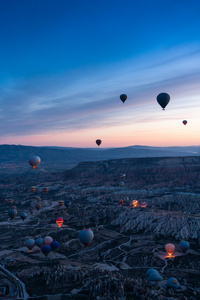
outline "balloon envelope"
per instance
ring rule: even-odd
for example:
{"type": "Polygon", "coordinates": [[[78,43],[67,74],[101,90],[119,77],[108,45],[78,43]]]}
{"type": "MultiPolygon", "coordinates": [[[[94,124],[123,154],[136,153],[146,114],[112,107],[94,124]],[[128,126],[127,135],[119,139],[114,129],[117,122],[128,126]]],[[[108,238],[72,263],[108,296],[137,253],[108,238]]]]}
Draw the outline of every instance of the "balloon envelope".
{"type": "Polygon", "coordinates": [[[46,195],[48,193],[48,189],[49,188],[45,187],[44,186],[43,191],[46,195]]]}
{"type": "Polygon", "coordinates": [[[65,202],[64,203],[67,208],[69,208],[71,205],[71,201],[69,200],[65,200],[65,202]]]}
{"type": "Polygon", "coordinates": [[[91,243],[94,237],[93,231],[90,229],[84,229],[80,231],[79,234],[79,239],[84,245],[86,247],[91,243]]]}
{"type": "Polygon", "coordinates": [[[121,207],[123,203],[123,200],[121,198],[118,202],[121,207]]]}
{"type": "Polygon", "coordinates": [[[122,94],[121,93],[120,98],[123,103],[126,101],[127,97],[127,95],[126,94],[122,94]]]}
{"type": "Polygon", "coordinates": [[[39,201],[35,206],[35,207],[37,210],[38,212],[41,208],[41,203],[39,201]]]}
{"type": "Polygon", "coordinates": [[[53,241],[52,243],[51,241],[50,247],[51,245],[51,249],[54,251],[57,251],[58,250],[60,246],[59,242],[55,241],[53,241]]]}
{"type": "Polygon", "coordinates": [[[30,191],[33,193],[34,193],[36,189],[35,186],[31,186],[33,187],[30,187],[30,191]]]}
{"type": "Polygon", "coordinates": [[[169,256],[173,256],[171,255],[173,254],[175,250],[175,246],[172,244],[170,243],[165,245],[165,249],[169,256]]]}
{"type": "Polygon", "coordinates": [[[148,278],[149,276],[152,272],[159,274],[159,273],[156,269],[150,268],[150,270],[149,268],[145,274],[148,278]]]}
{"type": "Polygon", "coordinates": [[[35,245],[39,247],[40,249],[43,245],[43,238],[39,238],[35,240],[35,245]]]}
{"type": "Polygon", "coordinates": [[[119,186],[122,187],[124,186],[124,182],[119,182],[119,186]]]}
{"type": "Polygon", "coordinates": [[[32,250],[35,245],[35,240],[33,239],[28,239],[27,241],[26,239],[25,245],[26,243],[26,247],[30,250],[32,250]]]}
{"type": "Polygon", "coordinates": [[[63,222],[63,218],[58,218],[56,219],[56,223],[60,228],[62,226],[63,222]]]}
{"type": "Polygon", "coordinates": [[[98,140],[97,138],[96,143],[99,147],[102,142],[100,139],[99,139],[98,140]]]}
{"type": "Polygon", "coordinates": [[[64,201],[62,200],[59,201],[59,205],[61,208],[64,204],[64,201]]]}
{"type": "Polygon", "coordinates": [[[14,219],[17,214],[17,210],[16,209],[12,209],[12,208],[8,211],[8,215],[9,215],[11,219],[14,219]]]}
{"type": "Polygon", "coordinates": [[[51,251],[52,250],[50,245],[44,245],[45,246],[42,246],[41,251],[47,258],[48,255],[51,251]]]}
{"type": "Polygon", "coordinates": [[[29,164],[34,168],[32,169],[36,169],[36,167],[40,164],[41,160],[39,156],[31,156],[29,159],[29,164]]]}
{"type": "Polygon", "coordinates": [[[105,163],[102,163],[103,168],[106,169],[108,168],[108,164],[104,162],[105,163]]]}
{"type": "Polygon", "coordinates": [[[154,272],[151,272],[149,276],[148,275],[148,280],[153,281],[159,281],[163,280],[162,276],[158,273],[154,272]]]}
{"type": "Polygon", "coordinates": [[[184,252],[186,252],[190,247],[190,246],[189,242],[185,241],[181,241],[179,244],[180,249],[184,252]]]}
{"type": "Polygon", "coordinates": [[[20,215],[20,218],[24,221],[27,217],[27,213],[22,212],[20,215]]]}
{"type": "Polygon", "coordinates": [[[183,120],[182,122],[185,126],[187,124],[187,120],[183,120]]]}
{"type": "Polygon", "coordinates": [[[170,100],[170,95],[166,93],[160,93],[157,97],[157,101],[159,104],[163,109],[163,111],[168,104],[170,100]]]}
{"type": "Polygon", "coordinates": [[[181,286],[180,285],[177,279],[172,277],[173,278],[169,278],[166,283],[166,286],[169,287],[176,289],[177,289],[181,286]]]}
{"type": "Polygon", "coordinates": [[[43,240],[44,245],[50,245],[53,240],[50,236],[46,236],[43,240]]]}

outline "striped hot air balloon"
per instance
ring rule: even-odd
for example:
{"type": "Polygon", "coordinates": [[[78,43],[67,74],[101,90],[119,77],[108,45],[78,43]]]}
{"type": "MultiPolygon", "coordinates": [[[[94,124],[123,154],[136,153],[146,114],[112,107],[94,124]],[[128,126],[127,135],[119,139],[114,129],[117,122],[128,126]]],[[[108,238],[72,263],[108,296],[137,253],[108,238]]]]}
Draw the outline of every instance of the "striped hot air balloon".
{"type": "Polygon", "coordinates": [[[63,222],[63,218],[59,217],[61,218],[57,218],[56,220],[56,224],[60,227],[62,226],[63,222]]]}

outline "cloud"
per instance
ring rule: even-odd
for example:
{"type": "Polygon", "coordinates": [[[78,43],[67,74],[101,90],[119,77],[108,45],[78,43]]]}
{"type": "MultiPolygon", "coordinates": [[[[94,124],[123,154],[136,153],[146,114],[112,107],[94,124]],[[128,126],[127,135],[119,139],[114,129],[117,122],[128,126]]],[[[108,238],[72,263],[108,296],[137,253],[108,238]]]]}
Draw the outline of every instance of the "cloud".
{"type": "Polygon", "coordinates": [[[148,55],[135,58],[131,60],[115,64],[108,64],[104,66],[87,69],[82,69],[69,73],[57,75],[52,75],[44,78],[38,77],[31,80],[21,79],[14,81],[12,79],[8,82],[1,85],[0,100],[1,98],[0,118],[3,125],[0,129],[1,136],[16,135],[16,136],[68,131],[95,128],[103,128],[116,125],[120,123],[129,126],[134,118],[134,122],[144,122],[150,114],[154,117],[154,121],[164,117],[159,117],[155,111],[157,104],[155,99],[157,94],[164,91],[169,92],[172,98],[170,105],[175,110],[181,106],[185,109],[194,105],[194,115],[199,102],[196,96],[200,94],[199,79],[200,81],[200,46],[196,45],[191,47],[175,48],[167,51],[150,53],[148,55]],[[120,100],[118,96],[122,93],[127,93],[128,99],[124,105],[120,100]]]}

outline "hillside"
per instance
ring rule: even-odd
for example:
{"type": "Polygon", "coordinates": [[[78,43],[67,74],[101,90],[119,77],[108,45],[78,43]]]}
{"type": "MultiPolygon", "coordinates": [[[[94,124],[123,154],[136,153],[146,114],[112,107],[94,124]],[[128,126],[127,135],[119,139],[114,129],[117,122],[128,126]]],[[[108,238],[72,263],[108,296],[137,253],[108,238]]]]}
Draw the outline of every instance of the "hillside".
{"type": "Polygon", "coordinates": [[[63,169],[70,168],[76,165],[82,161],[99,161],[113,159],[129,158],[150,157],[158,157],[191,156],[196,156],[200,155],[200,146],[192,147],[159,147],[137,146],[132,146],[128,147],[107,149],[101,148],[82,148],[48,147],[38,147],[15,145],[0,145],[0,161],[1,169],[8,169],[12,170],[16,167],[20,167],[22,171],[24,167],[25,168],[29,168],[27,162],[31,155],[36,155],[40,156],[42,161],[39,168],[63,169]]]}

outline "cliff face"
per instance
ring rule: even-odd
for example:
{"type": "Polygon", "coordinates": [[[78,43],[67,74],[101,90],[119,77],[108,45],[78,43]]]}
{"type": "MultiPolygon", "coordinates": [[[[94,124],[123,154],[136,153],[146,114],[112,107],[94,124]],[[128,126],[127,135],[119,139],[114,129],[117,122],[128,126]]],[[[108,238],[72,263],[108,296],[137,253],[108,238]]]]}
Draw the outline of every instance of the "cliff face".
{"type": "Polygon", "coordinates": [[[82,179],[88,180],[92,183],[93,181],[118,182],[120,181],[120,174],[125,172],[126,176],[124,181],[126,185],[135,187],[143,185],[155,185],[171,187],[181,185],[187,185],[191,182],[198,185],[200,184],[200,157],[166,157],[164,158],[135,158],[112,160],[103,161],[108,164],[108,168],[105,170],[102,165],[102,162],[82,162],[72,169],[63,173],[64,178],[69,179],[82,179]]]}

